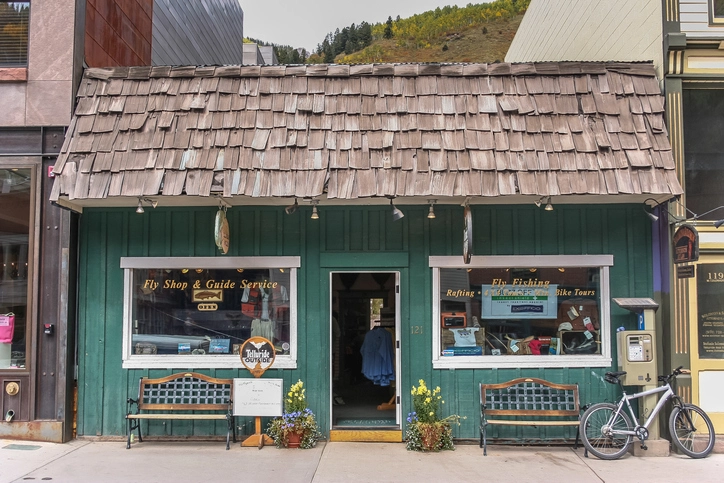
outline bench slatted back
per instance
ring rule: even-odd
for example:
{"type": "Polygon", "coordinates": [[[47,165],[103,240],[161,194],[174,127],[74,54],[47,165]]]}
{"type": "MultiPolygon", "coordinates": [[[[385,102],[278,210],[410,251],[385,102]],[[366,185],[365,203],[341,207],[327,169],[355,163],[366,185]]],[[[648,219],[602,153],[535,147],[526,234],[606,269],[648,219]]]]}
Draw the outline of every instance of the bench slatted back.
{"type": "Polygon", "coordinates": [[[556,384],[541,379],[531,378],[519,378],[504,383],[496,384],[481,384],[481,400],[485,406],[485,415],[526,416],[579,416],[579,401],[577,384],[556,384]]]}
{"type": "Polygon", "coordinates": [[[139,386],[139,410],[228,410],[230,405],[233,379],[225,379],[215,378],[196,373],[182,373],[154,379],[142,377],[139,386]]]}

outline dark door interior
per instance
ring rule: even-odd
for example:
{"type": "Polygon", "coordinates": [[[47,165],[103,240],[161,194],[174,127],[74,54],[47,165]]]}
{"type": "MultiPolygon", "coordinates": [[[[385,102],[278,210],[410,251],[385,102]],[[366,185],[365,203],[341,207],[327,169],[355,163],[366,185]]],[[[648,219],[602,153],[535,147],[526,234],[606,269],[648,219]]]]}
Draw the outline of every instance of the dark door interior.
{"type": "Polygon", "coordinates": [[[397,427],[394,401],[395,393],[395,286],[395,273],[368,273],[336,272],[332,278],[333,323],[332,332],[332,352],[333,428],[338,429],[368,429],[397,427]]]}

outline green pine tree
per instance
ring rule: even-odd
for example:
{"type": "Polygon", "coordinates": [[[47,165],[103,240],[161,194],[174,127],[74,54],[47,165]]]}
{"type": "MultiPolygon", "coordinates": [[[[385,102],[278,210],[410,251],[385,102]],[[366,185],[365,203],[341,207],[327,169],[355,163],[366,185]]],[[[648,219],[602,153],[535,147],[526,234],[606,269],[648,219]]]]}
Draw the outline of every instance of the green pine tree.
{"type": "Polygon", "coordinates": [[[393,37],[392,26],[393,21],[391,16],[389,16],[384,30],[384,38],[386,39],[390,39],[393,37]]]}

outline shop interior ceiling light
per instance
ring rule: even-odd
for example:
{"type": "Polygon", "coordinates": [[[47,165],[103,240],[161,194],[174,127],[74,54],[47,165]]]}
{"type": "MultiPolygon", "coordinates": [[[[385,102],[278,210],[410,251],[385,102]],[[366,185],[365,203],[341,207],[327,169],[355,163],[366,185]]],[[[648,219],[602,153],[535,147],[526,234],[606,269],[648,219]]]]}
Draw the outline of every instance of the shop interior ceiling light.
{"type": "Polygon", "coordinates": [[[428,200],[429,204],[429,211],[427,217],[429,219],[435,219],[436,217],[433,206],[436,201],[438,200],[428,200]]]}
{"type": "Polygon", "coordinates": [[[404,213],[394,205],[393,200],[393,198],[390,198],[390,203],[392,210],[392,215],[393,221],[396,221],[404,217],[404,213]]]}

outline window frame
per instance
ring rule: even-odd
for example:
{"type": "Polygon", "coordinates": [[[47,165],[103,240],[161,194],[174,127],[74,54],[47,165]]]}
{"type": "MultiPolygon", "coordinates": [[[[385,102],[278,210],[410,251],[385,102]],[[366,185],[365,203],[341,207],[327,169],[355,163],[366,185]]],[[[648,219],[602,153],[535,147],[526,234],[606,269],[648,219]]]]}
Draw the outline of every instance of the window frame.
{"type": "Polygon", "coordinates": [[[519,256],[472,256],[469,264],[464,264],[461,256],[429,256],[429,265],[432,270],[432,360],[434,369],[532,368],[591,367],[610,367],[612,362],[612,342],[610,312],[610,288],[609,269],[613,264],[613,255],[523,255],[519,256]],[[500,355],[460,356],[446,357],[441,355],[440,296],[440,269],[451,268],[526,268],[533,266],[540,268],[598,268],[600,272],[600,322],[601,354],[552,356],[526,355],[500,355]]]}
{"type": "Polygon", "coordinates": [[[301,265],[301,258],[297,256],[282,256],[280,257],[121,257],[120,267],[124,272],[122,357],[122,368],[127,369],[142,369],[153,368],[186,369],[190,368],[217,369],[221,368],[240,369],[244,368],[239,355],[231,354],[179,355],[175,354],[139,355],[133,353],[131,344],[133,303],[133,269],[181,269],[189,267],[207,269],[235,269],[239,267],[251,269],[277,269],[281,268],[290,270],[290,285],[288,289],[290,324],[290,350],[288,355],[277,355],[272,369],[296,369],[298,349],[297,327],[298,321],[297,272],[301,265]]]}

